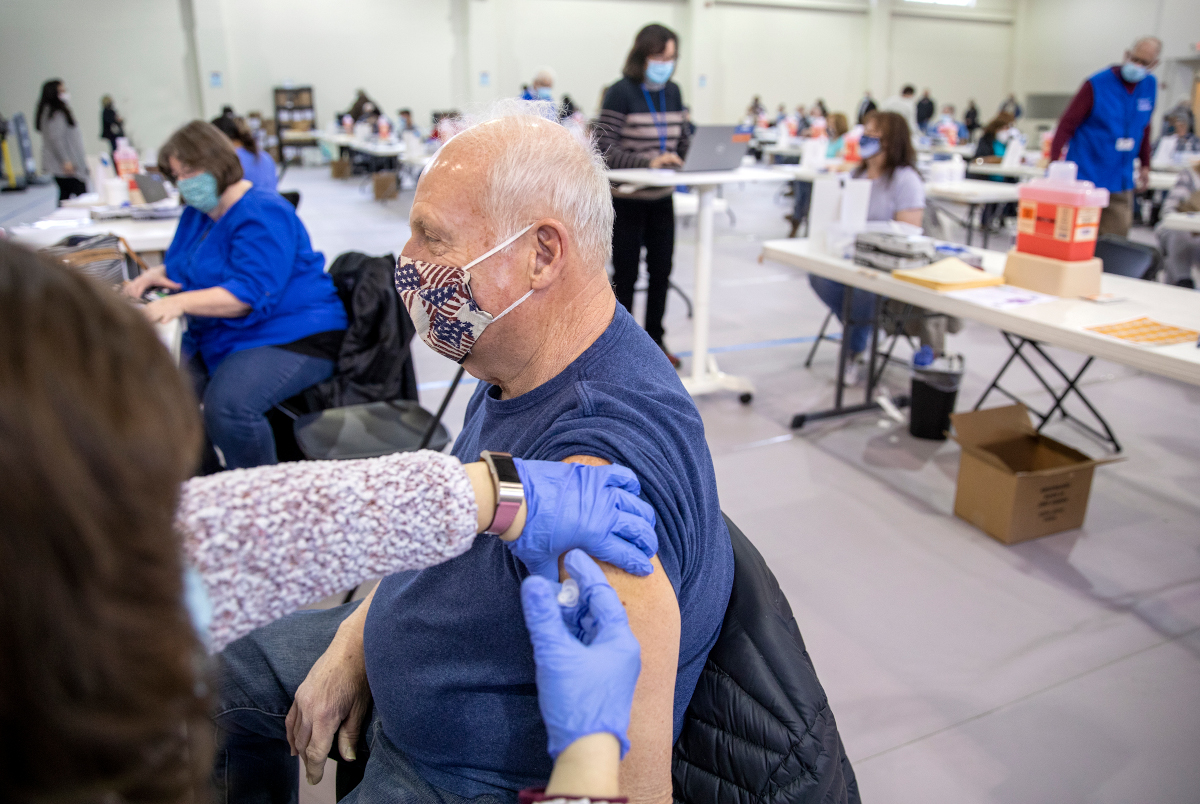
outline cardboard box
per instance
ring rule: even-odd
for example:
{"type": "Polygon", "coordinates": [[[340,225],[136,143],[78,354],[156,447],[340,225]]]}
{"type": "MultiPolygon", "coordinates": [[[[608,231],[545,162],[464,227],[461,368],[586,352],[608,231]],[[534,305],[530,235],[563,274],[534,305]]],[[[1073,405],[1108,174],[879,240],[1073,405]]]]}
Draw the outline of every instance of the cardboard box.
{"type": "Polygon", "coordinates": [[[398,180],[396,171],[381,171],[373,174],[373,180],[374,198],[378,201],[396,198],[398,194],[398,180]]]}
{"type": "Polygon", "coordinates": [[[335,179],[344,179],[351,177],[351,166],[349,158],[342,158],[331,162],[331,177],[335,179]]]}
{"type": "Polygon", "coordinates": [[[1115,458],[1095,460],[1062,443],[1036,432],[1025,405],[1008,406],[951,415],[955,439],[962,447],[954,510],[955,515],[969,522],[1003,543],[1012,544],[1079,527],[1084,521],[1094,469],[1098,465],[1121,459],[1115,458]]]}
{"type": "Polygon", "coordinates": [[[1014,250],[1009,250],[1004,275],[1004,282],[1009,285],[1063,297],[1078,297],[1095,295],[1101,293],[1101,276],[1103,272],[1103,262],[1098,258],[1074,261],[1067,261],[1014,250]]]}

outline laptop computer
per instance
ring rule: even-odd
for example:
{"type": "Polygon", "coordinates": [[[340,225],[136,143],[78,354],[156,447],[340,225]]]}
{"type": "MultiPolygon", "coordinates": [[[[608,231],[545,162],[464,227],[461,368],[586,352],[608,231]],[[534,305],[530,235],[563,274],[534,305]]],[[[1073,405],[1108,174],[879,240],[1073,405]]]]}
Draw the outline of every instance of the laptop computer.
{"type": "Polygon", "coordinates": [[[168,197],[161,177],[157,175],[143,173],[135,174],[134,179],[147,204],[153,203],[164,199],[168,197]]]}
{"type": "Polygon", "coordinates": [[[750,137],[746,134],[738,132],[738,127],[733,125],[724,126],[715,125],[711,126],[698,126],[690,142],[687,157],[679,172],[721,171],[732,170],[740,167],[743,158],[748,150],[750,137]]]}

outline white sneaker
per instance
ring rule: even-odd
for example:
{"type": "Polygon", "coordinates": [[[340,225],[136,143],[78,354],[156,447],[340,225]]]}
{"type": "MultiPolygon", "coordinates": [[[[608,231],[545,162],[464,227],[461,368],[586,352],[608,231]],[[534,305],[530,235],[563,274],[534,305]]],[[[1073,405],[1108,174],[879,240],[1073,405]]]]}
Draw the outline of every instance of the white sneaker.
{"type": "Polygon", "coordinates": [[[865,366],[861,353],[850,356],[843,372],[843,382],[845,386],[857,386],[862,378],[862,373],[865,366]]]}

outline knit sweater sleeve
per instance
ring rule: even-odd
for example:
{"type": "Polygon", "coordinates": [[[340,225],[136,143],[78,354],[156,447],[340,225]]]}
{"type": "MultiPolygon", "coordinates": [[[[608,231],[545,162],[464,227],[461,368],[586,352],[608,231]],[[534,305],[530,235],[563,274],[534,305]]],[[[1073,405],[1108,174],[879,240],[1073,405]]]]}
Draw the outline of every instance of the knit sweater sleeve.
{"type": "Polygon", "coordinates": [[[453,457],[427,451],[360,460],[299,462],[225,472],[185,482],[174,524],[182,537],[185,557],[201,576],[213,610],[209,648],[215,652],[250,631],[303,606],[368,579],[435,565],[466,552],[475,541],[477,509],[473,488],[461,464],[453,457]]]}

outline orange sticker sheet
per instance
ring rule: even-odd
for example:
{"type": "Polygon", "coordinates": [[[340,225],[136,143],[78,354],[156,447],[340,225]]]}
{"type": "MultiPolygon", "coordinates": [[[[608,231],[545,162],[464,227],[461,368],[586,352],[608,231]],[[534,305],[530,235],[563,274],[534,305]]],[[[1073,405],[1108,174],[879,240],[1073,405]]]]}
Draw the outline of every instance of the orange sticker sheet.
{"type": "Polygon", "coordinates": [[[1091,331],[1144,345],[1157,346],[1196,342],[1200,336],[1200,332],[1161,323],[1148,318],[1143,317],[1119,323],[1090,327],[1086,328],[1091,331]]]}

